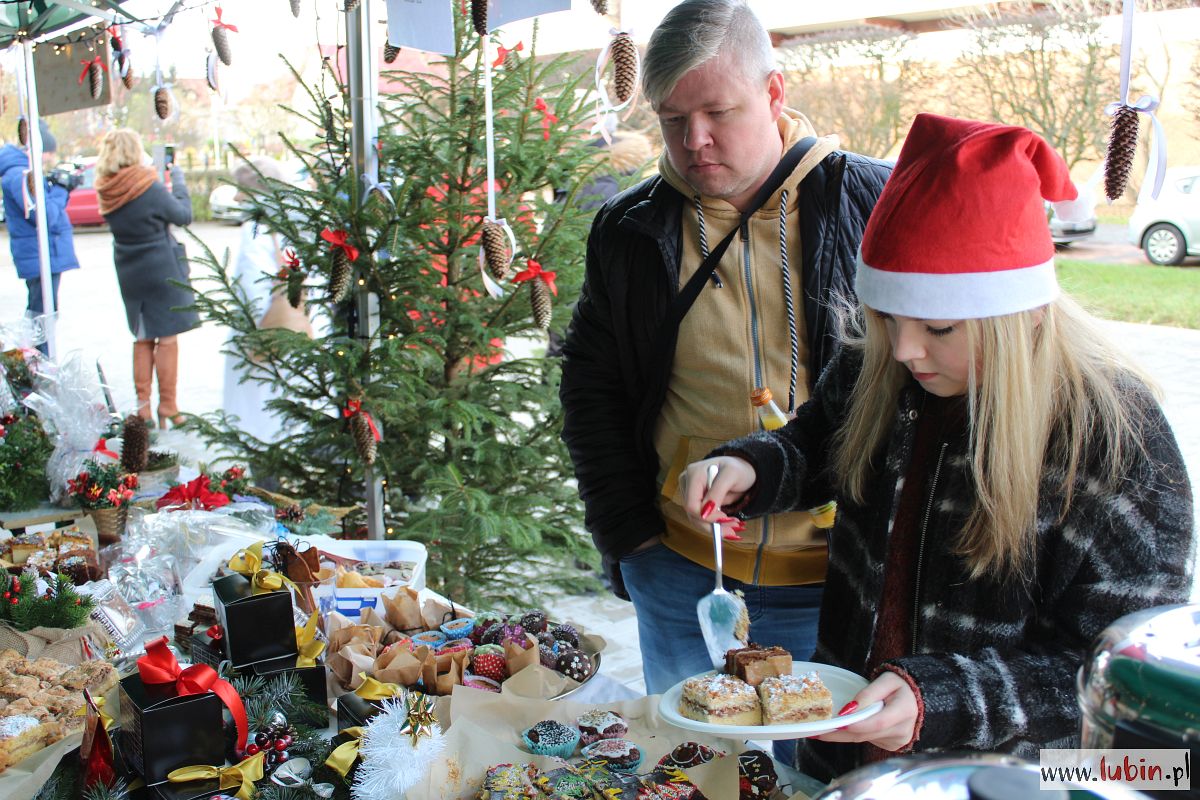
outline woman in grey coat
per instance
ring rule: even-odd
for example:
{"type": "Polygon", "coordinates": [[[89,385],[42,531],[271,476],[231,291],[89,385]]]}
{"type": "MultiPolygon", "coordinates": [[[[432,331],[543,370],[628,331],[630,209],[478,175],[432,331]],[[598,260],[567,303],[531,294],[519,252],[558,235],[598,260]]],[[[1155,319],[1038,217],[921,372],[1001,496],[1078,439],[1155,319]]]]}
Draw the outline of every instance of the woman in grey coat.
{"type": "Polygon", "coordinates": [[[159,399],[157,414],[160,428],[179,419],[176,391],[178,370],[178,334],[199,326],[199,317],[195,310],[178,310],[193,303],[186,252],[171,234],[170,225],[188,225],[192,218],[190,199],[180,168],[172,167],[170,189],[159,180],[155,169],[144,164],[145,154],[140,136],[130,129],[110,130],[101,143],[96,169],[96,185],[100,210],[109,225],[114,241],[114,262],[131,332],[135,335],[133,371],[139,415],[151,419],[150,400],[153,373],[157,372],[159,399]]]}

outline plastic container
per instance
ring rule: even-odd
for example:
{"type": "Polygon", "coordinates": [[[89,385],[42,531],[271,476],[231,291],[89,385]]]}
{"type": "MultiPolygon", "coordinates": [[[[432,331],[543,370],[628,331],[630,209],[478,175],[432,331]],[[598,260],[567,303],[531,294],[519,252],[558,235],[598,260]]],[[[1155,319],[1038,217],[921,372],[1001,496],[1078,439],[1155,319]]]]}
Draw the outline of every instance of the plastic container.
{"type": "MultiPolygon", "coordinates": [[[[307,537],[311,544],[326,552],[343,557],[373,563],[385,563],[395,561],[405,561],[414,563],[412,575],[407,583],[401,584],[418,591],[425,587],[425,570],[428,552],[422,543],[409,540],[386,540],[380,541],[342,540],[314,541],[319,537],[307,537]]],[[[313,594],[322,614],[335,610],[351,619],[357,619],[365,608],[380,609],[380,596],[385,593],[395,593],[397,585],[381,588],[339,588],[331,583],[314,587],[313,594]]]]}

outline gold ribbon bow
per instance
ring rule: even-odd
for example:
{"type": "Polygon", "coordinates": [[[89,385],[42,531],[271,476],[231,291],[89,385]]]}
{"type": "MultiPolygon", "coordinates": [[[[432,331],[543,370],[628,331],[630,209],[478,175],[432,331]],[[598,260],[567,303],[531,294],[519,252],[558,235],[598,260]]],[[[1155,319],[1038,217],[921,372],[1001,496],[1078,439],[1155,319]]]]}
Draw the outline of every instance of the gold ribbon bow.
{"type": "Polygon", "coordinates": [[[366,700],[384,700],[405,694],[405,689],[398,684],[381,682],[371,677],[367,676],[365,672],[358,673],[364,682],[353,692],[358,696],[366,700]]]}
{"type": "Polygon", "coordinates": [[[316,639],[316,628],[318,615],[315,611],[309,617],[304,626],[295,628],[298,650],[297,667],[316,667],[316,660],[325,649],[325,643],[316,639]]]}
{"type": "Polygon", "coordinates": [[[254,782],[262,779],[265,752],[259,752],[235,765],[227,767],[219,767],[204,765],[185,767],[171,771],[167,777],[169,782],[175,783],[218,778],[220,790],[225,790],[240,787],[234,796],[240,800],[252,800],[254,793],[254,782]]]}
{"type": "Polygon", "coordinates": [[[434,711],[435,702],[431,697],[420,692],[410,692],[407,701],[407,717],[400,730],[400,734],[411,736],[412,746],[416,747],[421,736],[433,736],[433,726],[437,721],[434,711]]]}
{"type": "Polygon", "coordinates": [[[353,726],[338,732],[353,737],[350,741],[345,742],[334,749],[324,763],[339,773],[343,778],[347,776],[358,756],[360,743],[365,728],[358,726],[353,726]]]}
{"type": "MultiPolygon", "coordinates": [[[[97,708],[101,720],[105,730],[109,729],[114,721],[112,717],[104,713],[104,709],[106,701],[105,697],[95,697],[93,699],[97,708]]],[[[77,710],[73,716],[78,717],[86,717],[87,713],[87,703],[77,710]]]]}
{"type": "Polygon", "coordinates": [[[252,594],[265,593],[282,589],[285,584],[291,585],[291,581],[281,575],[263,567],[263,559],[262,554],[263,542],[257,542],[250,547],[241,549],[235,553],[228,563],[229,569],[242,575],[251,581],[252,594]]]}

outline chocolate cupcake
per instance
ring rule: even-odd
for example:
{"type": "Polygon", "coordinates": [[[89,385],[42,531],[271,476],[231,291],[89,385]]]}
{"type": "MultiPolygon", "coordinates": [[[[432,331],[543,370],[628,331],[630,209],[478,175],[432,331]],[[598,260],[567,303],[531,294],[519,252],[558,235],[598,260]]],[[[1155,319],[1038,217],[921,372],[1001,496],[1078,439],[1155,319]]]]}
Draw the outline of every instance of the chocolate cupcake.
{"type": "Polygon", "coordinates": [[[570,647],[562,647],[559,651],[555,669],[562,674],[578,682],[583,682],[592,674],[593,665],[589,656],[581,650],[570,647]]]}
{"type": "Polygon", "coordinates": [[[494,622],[487,627],[481,637],[479,643],[486,644],[500,644],[506,627],[503,622],[494,622]]]}
{"type": "Polygon", "coordinates": [[[612,770],[627,773],[635,773],[642,762],[644,755],[640,747],[635,743],[625,739],[602,739],[592,743],[583,748],[583,755],[591,760],[605,761],[612,770]]]}
{"type": "Polygon", "coordinates": [[[748,750],[739,755],[739,776],[745,779],[739,800],[748,800],[767,797],[778,787],[778,777],[771,759],[765,752],[758,750],[748,750]]]}
{"type": "Polygon", "coordinates": [[[522,732],[522,741],[530,752],[539,755],[554,756],[565,759],[573,755],[580,740],[580,733],[577,729],[554,720],[543,720],[522,732]]]}
{"type": "Polygon", "coordinates": [[[544,645],[539,645],[539,660],[542,666],[552,670],[555,669],[557,662],[557,653],[550,647],[544,645]]]}
{"type": "Polygon", "coordinates": [[[525,631],[535,634],[546,631],[548,624],[547,616],[545,612],[541,610],[530,610],[521,616],[519,622],[525,631]]]}
{"type": "Polygon", "coordinates": [[[580,644],[580,639],[578,631],[574,626],[565,623],[552,627],[550,630],[551,635],[557,640],[565,642],[571,647],[578,648],[580,644]]]}
{"type": "Polygon", "coordinates": [[[695,742],[685,742],[675,748],[661,759],[658,765],[662,767],[675,767],[681,769],[685,769],[701,765],[709,762],[723,754],[705,745],[695,742]]]}
{"type": "Polygon", "coordinates": [[[596,709],[587,712],[577,718],[576,722],[581,734],[581,741],[585,745],[604,739],[618,739],[624,737],[628,732],[628,726],[623,718],[617,712],[596,709]]]}

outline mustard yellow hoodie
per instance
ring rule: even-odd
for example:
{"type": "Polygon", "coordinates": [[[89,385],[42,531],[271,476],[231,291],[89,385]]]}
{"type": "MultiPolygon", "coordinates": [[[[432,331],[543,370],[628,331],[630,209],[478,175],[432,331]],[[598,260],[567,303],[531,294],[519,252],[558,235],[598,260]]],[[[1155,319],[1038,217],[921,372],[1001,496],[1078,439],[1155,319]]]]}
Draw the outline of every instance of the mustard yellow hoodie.
{"type": "MultiPolygon", "coordinates": [[[[747,234],[737,236],[717,266],[722,288],[707,285],[681,323],[668,391],[655,430],[655,446],[659,458],[660,508],[666,522],[665,545],[695,562],[713,567],[712,534],[693,528],[679,502],[678,475],[687,464],[704,457],[714,446],[759,429],[759,422],[749,397],[756,386],[767,386],[786,412],[792,361],[782,271],[782,253],[786,252],[791,279],[796,330],[800,338],[795,405],[808,398],[808,379],[801,274],[802,256],[798,219],[798,185],[813,167],[839,145],[835,136],[820,138],[784,183],[750,219],[747,234]],[[781,236],[781,213],[787,216],[781,236]]],[[[748,521],[741,541],[724,543],[724,573],[745,582],[766,585],[791,585],[821,582],[824,578],[827,550],[807,511],[748,521]]],[[[684,285],[701,263],[701,225],[709,247],[714,246],[738,223],[740,212],[724,200],[700,195],[675,171],[664,153],[658,164],[662,177],[691,200],[683,214],[680,286],[684,285]]],[[[786,108],[778,121],[782,153],[799,139],[815,134],[810,123],[801,113],[786,108]]]]}

